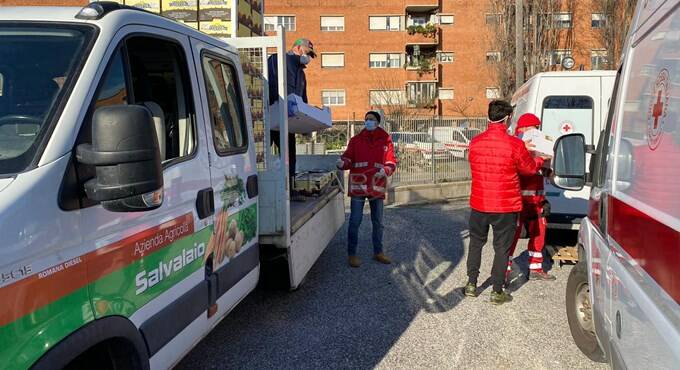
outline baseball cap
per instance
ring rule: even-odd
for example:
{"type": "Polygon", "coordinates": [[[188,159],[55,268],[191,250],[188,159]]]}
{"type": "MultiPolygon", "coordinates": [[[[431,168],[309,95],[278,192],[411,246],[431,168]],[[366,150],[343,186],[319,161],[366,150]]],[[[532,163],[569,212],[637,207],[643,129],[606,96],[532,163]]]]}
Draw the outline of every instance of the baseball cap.
{"type": "Polygon", "coordinates": [[[303,38],[299,38],[294,42],[293,46],[298,46],[298,45],[306,47],[310,50],[309,54],[312,58],[316,58],[316,54],[314,50],[313,44],[309,39],[303,38]]]}

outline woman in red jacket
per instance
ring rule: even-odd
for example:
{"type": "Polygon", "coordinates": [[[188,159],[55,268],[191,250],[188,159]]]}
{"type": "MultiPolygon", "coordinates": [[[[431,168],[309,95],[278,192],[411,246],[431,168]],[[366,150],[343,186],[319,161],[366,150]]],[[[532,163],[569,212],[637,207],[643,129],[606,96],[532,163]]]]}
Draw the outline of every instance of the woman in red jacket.
{"type": "Polygon", "coordinates": [[[381,114],[374,111],[368,111],[365,116],[365,127],[360,133],[351,139],[345,152],[341,157],[337,165],[339,169],[350,170],[349,185],[349,195],[351,199],[351,209],[348,232],[348,260],[351,267],[360,267],[361,261],[356,255],[358,240],[358,231],[362,220],[364,203],[368,198],[371,212],[374,260],[384,264],[391,264],[390,259],[384,254],[382,241],[383,235],[383,201],[385,197],[387,177],[392,175],[396,168],[396,164],[391,137],[386,131],[379,127],[381,114]]]}
{"type": "Polygon", "coordinates": [[[491,275],[493,290],[491,294],[491,303],[498,305],[512,300],[511,296],[502,289],[505,278],[505,272],[514,235],[518,225],[518,215],[522,208],[522,199],[520,191],[519,175],[535,175],[543,164],[543,159],[532,157],[522,140],[508,134],[507,127],[513,108],[508,102],[498,100],[490,102],[488,114],[489,122],[487,130],[474,138],[470,143],[469,158],[472,178],[470,202],[471,212],[469,223],[470,240],[467,265],[469,279],[464,291],[466,296],[477,297],[477,282],[481,260],[482,247],[486,244],[489,228],[493,226],[494,238],[493,243],[495,254],[491,275]]]}

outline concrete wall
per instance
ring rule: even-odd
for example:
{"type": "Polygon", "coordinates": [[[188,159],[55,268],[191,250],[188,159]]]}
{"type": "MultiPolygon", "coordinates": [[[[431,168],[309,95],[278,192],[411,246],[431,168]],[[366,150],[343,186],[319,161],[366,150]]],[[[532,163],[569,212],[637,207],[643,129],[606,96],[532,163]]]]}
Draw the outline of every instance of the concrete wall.
{"type": "Polygon", "coordinates": [[[424,203],[438,202],[448,200],[465,198],[469,197],[471,181],[461,181],[458,182],[431,184],[403,186],[390,189],[388,192],[386,202],[387,205],[400,205],[424,203]]]}

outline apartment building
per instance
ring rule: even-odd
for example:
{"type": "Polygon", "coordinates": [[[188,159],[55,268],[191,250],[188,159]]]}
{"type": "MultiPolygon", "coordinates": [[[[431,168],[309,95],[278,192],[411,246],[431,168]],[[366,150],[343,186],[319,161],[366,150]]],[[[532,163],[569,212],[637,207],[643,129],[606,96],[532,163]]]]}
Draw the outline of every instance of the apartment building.
{"type": "MultiPolygon", "coordinates": [[[[308,93],[311,104],[332,106],[334,120],[362,119],[361,115],[369,108],[382,108],[386,111],[398,111],[405,108],[425,115],[469,116],[485,116],[489,100],[500,96],[495,63],[514,56],[503,55],[493,47],[495,24],[504,21],[504,15],[493,13],[489,0],[393,0],[380,2],[372,0],[265,0],[265,32],[272,32],[278,24],[285,28],[290,42],[299,37],[311,38],[320,55],[308,68],[308,93]]],[[[575,69],[602,69],[607,59],[606,51],[599,44],[596,32],[605,22],[604,16],[593,12],[592,0],[575,0],[565,11],[548,15],[555,27],[562,28],[560,46],[551,52],[546,69],[561,70],[562,57],[571,56],[575,59],[575,69]]]]}

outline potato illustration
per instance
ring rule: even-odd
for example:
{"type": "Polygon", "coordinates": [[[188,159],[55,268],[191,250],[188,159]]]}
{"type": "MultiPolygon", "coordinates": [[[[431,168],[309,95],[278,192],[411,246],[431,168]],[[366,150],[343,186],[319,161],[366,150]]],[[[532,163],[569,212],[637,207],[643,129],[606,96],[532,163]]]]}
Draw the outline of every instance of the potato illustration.
{"type": "Polygon", "coordinates": [[[243,233],[239,230],[236,234],[236,236],[234,240],[235,242],[235,249],[236,253],[239,253],[243,244],[243,240],[244,238],[243,233]]]}
{"type": "Polygon", "coordinates": [[[236,244],[235,241],[230,239],[230,240],[227,241],[226,248],[226,254],[229,258],[233,257],[236,253],[236,247],[235,249],[236,244]]]}
{"type": "Polygon", "coordinates": [[[230,239],[234,239],[238,230],[237,228],[237,224],[236,220],[232,220],[229,226],[229,237],[230,239]]]}

